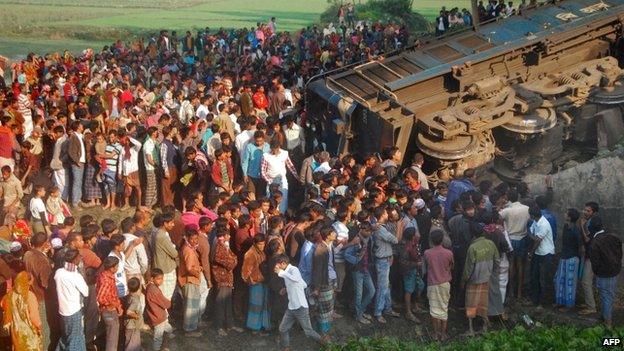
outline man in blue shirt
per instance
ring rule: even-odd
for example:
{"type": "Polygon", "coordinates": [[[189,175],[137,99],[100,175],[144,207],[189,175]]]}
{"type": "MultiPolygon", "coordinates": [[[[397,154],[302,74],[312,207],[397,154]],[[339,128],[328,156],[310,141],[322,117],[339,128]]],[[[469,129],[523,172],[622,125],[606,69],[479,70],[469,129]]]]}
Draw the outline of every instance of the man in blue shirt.
{"type": "Polygon", "coordinates": [[[447,218],[451,218],[454,214],[452,207],[453,202],[457,199],[459,199],[462,194],[469,191],[476,190],[474,185],[476,180],[476,173],[474,169],[470,168],[464,171],[462,178],[455,179],[451,181],[448,187],[448,192],[446,197],[446,201],[444,205],[447,218]]]}
{"type": "Polygon", "coordinates": [[[270,150],[269,144],[265,142],[265,136],[263,131],[256,131],[254,134],[254,142],[246,144],[241,161],[241,166],[244,178],[246,184],[252,183],[253,185],[256,198],[261,198],[265,196],[266,189],[267,185],[265,180],[261,177],[261,162],[264,153],[268,153],[270,150]]]}

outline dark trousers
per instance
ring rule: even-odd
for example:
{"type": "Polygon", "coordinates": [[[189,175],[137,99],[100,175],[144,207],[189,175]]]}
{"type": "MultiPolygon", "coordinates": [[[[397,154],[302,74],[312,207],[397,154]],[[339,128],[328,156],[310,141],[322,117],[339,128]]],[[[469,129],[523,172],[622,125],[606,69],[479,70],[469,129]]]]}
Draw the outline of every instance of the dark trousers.
{"type": "Polygon", "coordinates": [[[217,290],[216,302],[215,311],[215,320],[214,320],[216,328],[222,328],[226,329],[232,327],[233,312],[232,307],[232,287],[218,287],[217,290]]]}
{"type": "Polygon", "coordinates": [[[106,328],[106,351],[117,351],[118,347],[119,337],[119,328],[120,324],[119,321],[119,317],[116,310],[107,310],[102,312],[102,318],[105,324],[106,328]]]}
{"type": "Polygon", "coordinates": [[[531,299],[534,304],[537,305],[544,303],[543,298],[546,292],[551,285],[549,283],[548,275],[551,271],[551,265],[553,257],[552,253],[544,256],[536,255],[532,256],[530,274],[531,272],[531,299]]]}
{"type": "Polygon", "coordinates": [[[253,185],[256,198],[256,199],[260,199],[266,196],[267,184],[265,180],[263,178],[259,177],[260,178],[249,177],[249,178],[253,185]]]}

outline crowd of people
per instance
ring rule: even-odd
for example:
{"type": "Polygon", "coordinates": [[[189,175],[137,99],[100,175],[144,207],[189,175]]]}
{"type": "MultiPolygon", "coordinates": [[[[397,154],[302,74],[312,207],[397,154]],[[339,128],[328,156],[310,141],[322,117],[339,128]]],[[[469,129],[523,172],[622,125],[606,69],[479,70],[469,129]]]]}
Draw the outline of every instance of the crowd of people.
{"type": "MultiPolygon", "coordinates": [[[[488,0],[485,5],[483,1],[479,1],[477,7],[477,18],[480,23],[491,21],[500,18],[504,18],[519,14],[528,7],[536,5],[537,1],[532,0],[528,3],[524,0],[516,6],[513,1],[497,0],[488,0]]],[[[473,17],[469,10],[465,8],[460,10],[456,7],[448,11],[444,5],[440,11],[438,17],[436,17],[435,26],[436,36],[441,36],[451,31],[463,28],[471,28],[474,24],[473,17]]]]}
{"type": "Polygon", "coordinates": [[[473,334],[473,320],[479,316],[485,330],[492,315],[504,317],[507,298],[541,307],[553,297],[562,310],[576,306],[576,284],[580,278],[588,315],[597,312],[592,287],[598,287],[605,324],[611,325],[616,280],[622,256],[620,239],[604,230],[596,202],[587,202],[582,214],[570,208],[562,232],[548,208],[548,195],[532,196],[525,184],[478,182],[473,168],[448,183],[431,184],[422,170],[425,158],[418,153],[407,163],[396,147],[360,160],[351,155],[330,155],[310,133],[301,102],[303,82],[313,74],[370,57],[407,40],[405,29],[391,24],[352,24],[347,6],[345,16],[348,29],[340,33],[307,28],[295,38],[280,32],[275,18],[250,30],[187,33],[181,38],[164,30],[145,45],[140,41],[127,46],[120,41],[97,52],[87,50],[77,58],[68,53],[29,57],[11,67],[13,80],[0,89],[0,153],[2,221],[13,242],[0,259],[0,285],[3,337],[13,350],[116,350],[167,349],[174,330],[183,337],[200,337],[209,322],[221,338],[249,331],[260,337],[274,332],[284,350],[290,347],[289,333],[296,321],[308,337],[322,344],[330,340],[334,318],[353,318],[363,325],[387,323],[386,317],[402,317],[394,306],[401,305],[407,323],[425,323],[418,317],[427,305],[436,340],[446,340],[449,308],[463,308],[473,334]],[[556,233],[561,232],[562,249],[553,287],[551,277],[556,233]],[[524,281],[530,281],[530,300],[524,299],[524,281]],[[151,333],[151,344],[142,343],[141,333],[151,333]]]}

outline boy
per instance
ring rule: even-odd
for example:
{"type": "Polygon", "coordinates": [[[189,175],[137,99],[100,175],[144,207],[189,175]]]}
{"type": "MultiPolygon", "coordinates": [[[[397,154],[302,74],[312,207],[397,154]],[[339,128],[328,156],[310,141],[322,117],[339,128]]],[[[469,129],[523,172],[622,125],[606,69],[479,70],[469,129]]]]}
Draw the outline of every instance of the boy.
{"type": "Polygon", "coordinates": [[[141,339],[140,332],[144,324],[143,317],[143,310],[141,300],[141,283],[137,276],[129,279],[127,283],[130,294],[127,297],[127,306],[125,314],[126,316],[124,351],[141,351],[141,339]]]}
{"type": "Polygon", "coordinates": [[[158,268],[151,269],[151,280],[146,287],[146,314],[148,318],[148,323],[152,326],[154,331],[153,342],[153,351],[168,351],[167,346],[163,347],[163,336],[165,333],[170,334],[169,338],[173,338],[173,329],[168,320],[168,315],[167,311],[171,306],[170,300],[165,297],[159,287],[164,283],[164,274],[162,270],[158,268]]]}
{"type": "Polygon", "coordinates": [[[419,244],[420,236],[414,227],[409,227],[404,232],[403,237],[405,244],[400,251],[400,262],[404,288],[404,298],[406,309],[406,319],[420,324],[420,320],[413,314],[412,306],[416,311],[418,303],[412,304],[412,296],[415,291],[418,297],[423,290],[424,285],[419,271],[422,265],[422,261],[419,244]]]}
{"type": "Polygon", "coordinates": [[[103,265],[104,269],[99,275],[97,279],[97,301],[100,310],[101,316],[105,323],[106,327],[106,351],[116,351],[119,337],[119,317],[123,312],[121,301],[118,296],[115,275],[119,265],[119,258],[112,256],[104,258],[103,265]]]}
{"type": "Polygon", "coordinates": [[[304,290],[307,286],[300,273],[298,268],[289,264],[289,258],[282,254],[276,258],[276,265],[274,271],[280,278],[284,279],[288,298],[288,308],[285,313],[279,326],[280,338],[282,346],[284,351],[290,350],[289,345],[289,331],[296,320],[302,328],[307,336],[324,345],[328,340],[328,335],[322,340],[320,335],[312,328],[310,320],[307,300],[304,290]]]}
{"type": "Polygon", "coordinates": [[[444,235],[442,230],[437,229],[432,231],[430,235],[433,247],[425,251],[424,258],[425,271],[427,272],[427,296],[429,301],[430,311],[436,340],[445,340],[449,337],[446,332],[447,328],[448,312],[448,305],[450,297],[450,283],[452,275],[453,261],[453,256],[452,252],[442,246],[444,235]]]}

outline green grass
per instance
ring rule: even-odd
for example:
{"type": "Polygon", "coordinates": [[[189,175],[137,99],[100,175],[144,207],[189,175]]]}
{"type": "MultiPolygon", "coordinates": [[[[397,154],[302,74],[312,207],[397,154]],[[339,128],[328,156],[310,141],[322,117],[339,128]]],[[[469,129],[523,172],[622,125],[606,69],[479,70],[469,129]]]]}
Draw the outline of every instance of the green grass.
{"type": "MultiPolygon", "coordinates": [[[[32,52],[43,53],[67,49],[75,51],[90,47],[98,49],[105,43],[110,43],[119,38],[125,39],[163,29],[176,30],[180,32],[206,27],[217,28],[221,27],[230,28],[252,27],[259,21],[267,22],[272,16],[277,17],[278,29],[294,32],[318,20],[319,15],[327,6],[327,0],[145,0],[4,0],[0,0],[0,50],[0,55],[14,57],[32,52]]],[[[414,0],[414,6],[416,11],[433,21],[443,3],[448,7],[469,7],[470,0],[414,0]]]]}

